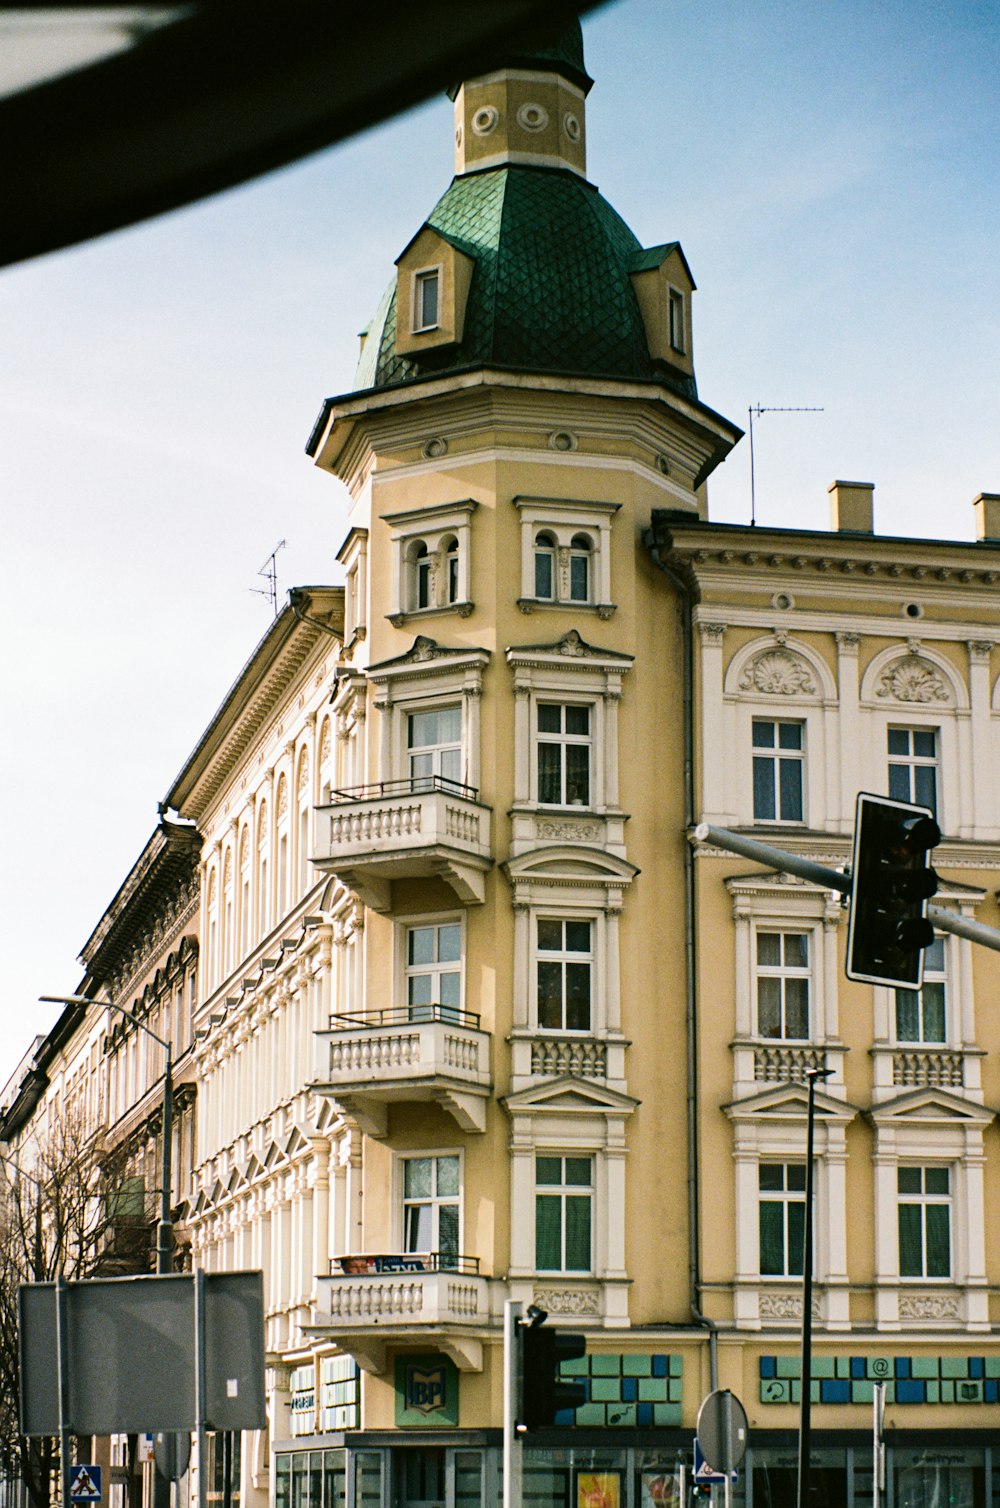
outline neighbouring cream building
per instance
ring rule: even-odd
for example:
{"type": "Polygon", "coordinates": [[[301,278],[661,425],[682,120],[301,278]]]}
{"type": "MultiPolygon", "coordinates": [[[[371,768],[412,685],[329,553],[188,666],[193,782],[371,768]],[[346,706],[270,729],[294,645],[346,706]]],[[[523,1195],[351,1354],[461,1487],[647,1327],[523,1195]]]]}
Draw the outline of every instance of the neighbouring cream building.
{"type": "MultiPolygon", "coordinates": [[[[503,1397],[501,1321],[505,1299],[541,1306],[552,1323],[587,1334],[586,1404],[557,1428],[524,1442],[524,1495],[540,1508],[633,1508],[665,1503],[709,1388],[730,1387],[747,1406],[751,1444],[735,1499],[750,1508],[794,1501],[807,1069],[834,1070],[818,1095],[813,1415],[816,1504],[858,1508],[872,1501],[871,1392],[885,1380],[890,1500],[901,1508],[1000,1508],[1000,1463],[991,1426],[1000,1400],[1000,1249],[989,1214],[1000,1199],[998,966],[991,952],[950,935],[934,943],[919,995],[844,981],[845,912],[838,895],[687,841],[697,820],[747,831],[834,868],[848,863],[858,789],[930,802],[942,823],[940,904],[1000,925],[1000,497],[978,497],[976,543],[887,538],[874,533],[872,487],[836,481],[829,532],[713,524],[706,483],[741,435],[697,396],[692,277],[678,242],[644,249],[585,176],[587,78],[579,33],[456,89],[454,181],[406,246],[364,339],[353,389],[324,403],[307,448],[351,498],[338,585],[293,591],[164,797],[164,830],[197,835],[196,934],[165,940],[164,984],[197,959],[183,1012],[194,1143],[178,1197],[194,1264],[265,1271],[269,1428],[243,1439],[236,1490],[249,1508],[482,1508],[499,1502],[503,1397]]],[[[131,1136],[150,1124],[124,1033],[107,1020],[98,1073],[112,1123],[131,1136]]],[[[130,932],[113,907],[90,944],[92,991],[124,990],[163,1012],[157,977],[115,961],[130,932]]],[[[142,902],[138,873],[122,899],[142,902]]]]}

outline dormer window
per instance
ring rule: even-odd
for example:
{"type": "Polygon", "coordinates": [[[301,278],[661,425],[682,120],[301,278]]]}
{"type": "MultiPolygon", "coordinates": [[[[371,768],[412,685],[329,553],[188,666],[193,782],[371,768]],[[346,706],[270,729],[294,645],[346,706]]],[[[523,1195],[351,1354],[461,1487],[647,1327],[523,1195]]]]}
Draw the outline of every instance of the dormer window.
{"type": "Polygon", "coordinates": [[[440,273],[438,268],[419,270],[414,276],[414,298],[413,305],[414,321],[413,328],[415,332],[438,328],[439,320],[440,273]]]}
{"type": "Polygon", "coordinates": [[[555,596],[556,568],[556,545],[554,537],[549,532],[542,532],[536,537],[534,552],[534,596],[541,600],[553,600],[555,596]]]}
{"type": "Polygon", "coordinates": [[[669,342],[672,351],[683,354],[686,348],[685,335],[685,301],[683,293],[672,287],[668,291],[669,342]]]}

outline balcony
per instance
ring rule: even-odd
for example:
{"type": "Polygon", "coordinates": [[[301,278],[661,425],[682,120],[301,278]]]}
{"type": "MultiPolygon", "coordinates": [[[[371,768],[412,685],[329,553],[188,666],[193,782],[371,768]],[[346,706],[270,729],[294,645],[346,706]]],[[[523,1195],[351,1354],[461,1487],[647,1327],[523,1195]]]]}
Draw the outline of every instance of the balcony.
{"type": "Polygon", "coordinates": [[[450,1355],[460,1370],[482,1370],[482,1333],[490,1323],[488,1279],[479,1273],[479,1259],[447,1253],[346,1255],[332,1260],[332,1273],[317,1278],[317,1302],[310,1330],[353,1354],[363,1368],[375,1372],[384,1372],[386,1347],[391,1341],[418,1340],[450,1355]]]}
{"type": "Polygon", "coordinates": [[[485,874],[491,866],[491,809],[478,802],[478,789],[436,776],[333,791],[330,803],[317,808],[316,847],[312,862],[322,871],[332,873],[357,894],[364,904],[381,913],[391,910],[391,882],[396,879],[442,877],[464,904],[480,904],[485,899],[485,874]]]}
{"type": "Polygon", "coordinates": [[[382,1138],[387,1134],[388,1106],[394,1102],[433,1101],[449,1112],[463,1131],[485,1131],[486,1104],[491,1091],[489,1064],[489,1035],[480,1029],[480,1016],[447,1005],[428,1004],[331,1016],[328,1030],[316,1032],[317,1046],[314,1091],[334,1098],[367,1134],[382,1138]]]}

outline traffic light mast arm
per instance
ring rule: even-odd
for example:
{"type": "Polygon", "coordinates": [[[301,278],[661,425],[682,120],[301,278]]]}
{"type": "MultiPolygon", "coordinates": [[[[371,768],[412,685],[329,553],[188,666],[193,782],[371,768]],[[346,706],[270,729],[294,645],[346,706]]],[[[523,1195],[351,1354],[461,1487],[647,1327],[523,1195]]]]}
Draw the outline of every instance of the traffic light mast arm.
{"type": "MultiPolygon", "coordinates": [[[[778,872],[790,873],[845,895],[850,895],[852,886],[851,873],[827,868],[807,859],[726,829],[706,824],[700,824],[688,830],[689,841],[696,846],[706,844],[750,859],[778,872]]],[[[937,930],[958,935],[1000,952],[1000,930],[957,915],[953,912],[935,905],[927,905],[926,914],[937,930]]]]}

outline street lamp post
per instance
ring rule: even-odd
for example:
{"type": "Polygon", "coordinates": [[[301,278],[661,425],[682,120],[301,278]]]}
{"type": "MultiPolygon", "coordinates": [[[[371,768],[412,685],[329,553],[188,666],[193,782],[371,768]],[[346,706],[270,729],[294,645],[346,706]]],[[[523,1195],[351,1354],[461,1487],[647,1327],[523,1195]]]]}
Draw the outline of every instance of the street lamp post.
{"type": "Polygon", "coordinates": [[[809,1491],[811,1452],[811,1365],[812,1331],[813,1241],[813,1188],[815,1092],[817,1082],[828,1078],[834,1070],[827,1068],[811,1068],[806,1071],[808,1089],[805,1199],[803,1245],[803,1302],[800,1383],[800,1417],[797,1498],[797,1508],[807,1508],[809,1491]]]}
{"type": "Polygon", "coordinates": [[[157,1230],[157,1254],[156,1271],[158,1275],[168,1275],[172,1270],[173,1248],[173,1226],[171,1216],[173,1089],[172,1076],[172,1042],[161,1037],[146,1024],[137,1020],[122,1006],[108,1000],[101,1000],[78,995],[40,998],[42,1002],[69,1005],[106,1007],[121,1014],[163,1048],[165,1055],[164,1071],[160,1217],[157,1230]]]}

